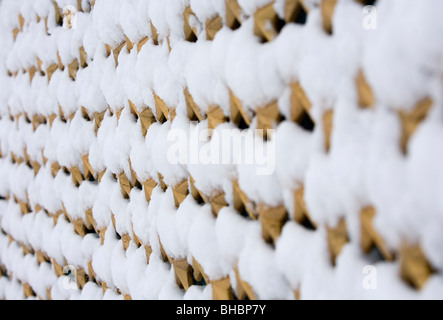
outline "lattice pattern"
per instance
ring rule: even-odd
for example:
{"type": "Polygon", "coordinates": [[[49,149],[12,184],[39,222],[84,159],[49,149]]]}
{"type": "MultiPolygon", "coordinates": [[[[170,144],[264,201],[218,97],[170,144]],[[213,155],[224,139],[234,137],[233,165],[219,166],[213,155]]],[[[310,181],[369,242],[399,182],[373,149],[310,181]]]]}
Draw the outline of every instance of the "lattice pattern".
{"type": "MultiPolygon", "coordinates": [[[[116,1],[52,1],[39,1],[40,7],[27,2],[15,6],[17,15],[8,26],[11,38],[3,83],[9,83],[7,98],[1,101],[1,173],[0,298],[38,297],[42,299],[87,297],[128,299],[180,296],[220,299],[296,299],[315,296],[297,272],[293,259],[305,259],[311,268],[331,274],[340,270],[339,260],[345,247],[348,261],[351,254],[370,265],[376,255],[380,264],[390,267],[390,278],[397,278],[404,291],[410,284],[417,293],[430,278],[438,276],[438,268],[430,262],[420,243],[412,238],[397,246],[386,240],[376,224],[377,208],[369,196],[324,218],[310,211],[317,199],[312,190],[315,179],[306,179],[306,171],[296,180],[292,174],[261,180],[281,189],[278,203],[266,203],[266,196],[257,196],[248,185],[248,176],[236,171],[208,188],[203,177],[191,175],[198,169],[182,166],[171,173],[169,165],[149,160],[161,145],[159,134],[179,122],[195,121],[211,130],[227,124],[245,131],[256,129],[277,129],[277,138],[285,134],[298,153],[312,152],[296,141],[315,140],[315,150],[326,160],[341,141],[333,133],[355,116],[357,123],[364,123],[363,116],[376,123],[375,115],[380,105],[363,65],[356,66],[350,74],[353,102],[349,120],[329,101],[321,105],[299,71],[284,79],[282,95],[271,97],[257,105],[245,100],[243,92],[221,80],[224,96],[209,102],[194,84],[167,69],[156,71],[156,59],[172,56],[184,46],[204,46],[217,41],[219,31],[223,36],[248,32],[255,45],[263,47],[290,42],[292,31],[314,28],[322,42],[320,50],[328,50],[328,43],[335,40],[336,20],[343,18],[346,9],[359,13],[365,2],[328,0],[256,1],[255,5],[235,0],[217,1],[221,10],[208,14],[188,1],[178,1],[181,12],[169,29],[150,15],[146,16],[145,29],[133,31],[128,25],[119,25],[114,18],[120,14],[108,9],[116,1]],[[74,266],[79,290],[64,290],[65,265],[74,266]],[[154,74],[153,79],[140,84],[141,60],[149,64],[145,72],[154,74]],[[35,60],[29,61],[28,54],[16,64],[10,56],[32,49],[35,60]],[[225,252],[231,238],[237,241],[241,251],[225,252]],[[37,34],[42,48],[34,48],[30,36],[37,34]],[[68,4],[74,5],[77,13],[62,8],[68,4]],[[133,84],[125,84],[117,79],[132,79],[133,84]],[[166,83],[175,78],[174,91],[166,83]],[[109,19],[102,24],[97,23],[107,14],[109,19]],[[321,243],[310,252],[311,243],[321,243]],[[327,259],[309,257],[321,256],[326,252],[327,259]],[[72,25],[75,18],[78,30],[72,25]]],[[[399,138],[396,147],[405,158],[410,152],[409,142],[420,125],[433,110],[434,100],[430,95],[416,100],[414,109],[395,109],[399,138]]],[[[119,8],[132,20],[137,20],[138,1],[119,8]]],[[[288,169],[294,157],[281,154],[288,169]]],[[[290,152],[291,143],[286,143],[278,152],[290,152]]],[[[289,43],[286,47],[288,56],[294,52],[289,43]]],[[[321,190],[335,188],[332,182],[321,190]]],[[[274,68],[272,60],[265,68],[274,68]]],[[[350,196],[358,199],[362,192],[350,196]]],[[[163,7],[176,8],[165,2],[163,7]]],[[[265,135],[263,143],[272,138],[265,135]]]]}

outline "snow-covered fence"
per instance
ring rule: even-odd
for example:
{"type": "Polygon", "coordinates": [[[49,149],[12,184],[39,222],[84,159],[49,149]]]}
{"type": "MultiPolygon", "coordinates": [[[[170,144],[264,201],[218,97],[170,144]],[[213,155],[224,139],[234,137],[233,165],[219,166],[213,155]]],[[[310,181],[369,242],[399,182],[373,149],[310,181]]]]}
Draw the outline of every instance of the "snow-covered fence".
{"type": "Polygon", "coordinates": [[[325,299],[442,298],[443,196],[442,63],[443,57],[441,1],[429,0],[126,0],[2,0],[0,10],[0,298],[83,299],[325,299]],[[193,130],[205,133],[189,145],[193,130]],[[217,142],[226,135],[228,144],[217,142]],[[262,166],[270,169],[258,175],[262,166]]]}

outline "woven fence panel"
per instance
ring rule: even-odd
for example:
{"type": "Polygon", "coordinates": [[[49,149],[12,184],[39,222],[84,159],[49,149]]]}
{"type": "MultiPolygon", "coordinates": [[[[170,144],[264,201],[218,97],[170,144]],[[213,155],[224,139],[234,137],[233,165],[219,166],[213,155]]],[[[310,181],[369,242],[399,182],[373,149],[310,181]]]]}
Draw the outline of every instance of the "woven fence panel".
{"type": "Polygon", "coordinates": [[[443,142],[442,118],[443,24],[439,17],[443,4],[437,1],[271,0],[134,0],[130,1],[108,0],[2,0],[0,10],[0,298],[11,299],[336,299],[443,298],[442,276],[443,218],[443,142]]]}

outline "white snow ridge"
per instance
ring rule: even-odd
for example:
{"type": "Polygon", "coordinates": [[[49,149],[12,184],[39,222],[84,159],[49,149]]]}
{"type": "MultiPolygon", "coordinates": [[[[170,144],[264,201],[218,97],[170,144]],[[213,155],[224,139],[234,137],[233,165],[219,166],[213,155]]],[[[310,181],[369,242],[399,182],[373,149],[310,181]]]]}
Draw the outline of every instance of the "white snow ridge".
{"type": "Polygon", "coordinates": [[[443,52],[443,0],[0,0],[0,299],[145,299],[225,300],[366,299],[443,299],[443,52]]]}

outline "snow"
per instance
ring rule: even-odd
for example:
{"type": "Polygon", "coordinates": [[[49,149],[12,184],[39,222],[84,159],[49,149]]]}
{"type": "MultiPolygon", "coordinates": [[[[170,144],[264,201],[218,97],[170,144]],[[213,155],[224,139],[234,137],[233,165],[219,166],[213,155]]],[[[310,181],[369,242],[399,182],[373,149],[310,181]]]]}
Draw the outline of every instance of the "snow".
{"type": "Polygon", "coordinates": [[[220,259],[220,253],[218,247],[215,229],[215,220],[208,205],[204,205],[199,211],[195,213],[197,215],[192,224],[189,231],[189,250],[193,257],[196,259],[210,279],[218,280],[226,277],[229,272],[229,265],[224,260],[220,259]]]}
{"type": "MultiPolygon", "coordinates": [[[[334,10],[332,36],[323,31],[320,0],[303,1],[309,10],[305,24],[287,23],[274,40],[263,44],[254,34],[254,13],[272,0],[240,0],[242,26],[234,31],[224,25],[210,42],[205,36],[206,21],[219,16],[226,20],[225,0],[96,0],[92,10],[87,0],[82,0],[82,10],[75,13],[76,29],[57,26],[52,0],[2,0],[0,4],[0,267],[10,275],[0,277],[0,299],[26,299],[22,285],[29,284],[39,299],[124,299],[128,294],[133,299],[212,299],[214,281],[229,277],[234,291],[238,286],[235,269],[259,299],[294,299],[298,290],[302,299],[442,299],[443,291],[442,225],[443,159],[441,119],[443,48],[439,38],[443,30],[441,1],[377,0],[377,29],[364,29],[362,6],[356,1],[338,0],[334,10]],[[405,242],[418,243],[435,272],[420,291],[411,288],[400,277],[401,260],[387,261],[361,251],[360,209],[370,205],[377,210],[372,224],[390,251],[397,253],[405,242]],[[192,162],[195,155],[216,155],[226,151],[216,138],[228,130],[234,138],[255,134],[259,109],[276,100],[282,120],[274,124],[275,132],[266,142],[260,137],[253,142],[258,151],[268,151],[254,163],[237,162],[246,151],[243,145],[228,156],[229,163],[192,162]],[[220,124],[212,132],[212,138],[194,144],[191,135],[185,137],[186,162],[171,163],[169,152],[176,142],[170,139],[176,132],[206,131],[212,107],[219,107],[227,118],[231,118],[231,93],[235,95],[252,121],[248,129],[239,130],[232,122],[220,124]],[[289,218],[274,243],[266,243],[262,237],[262,223],[242,215],[234,209],[233,181],[254,205],[284,206],[289,218]],[[400,149],[402,126],[398,112],[410,112],[424,97],[432,99],[432,107],[409,140],[407,154],[400,149]],[[192,286],[186,292],[176,284],[174,265],[162,258],[161,246],[170,261],[186,260],[190,265],[197,261],[211,281],[192,286]],[[291,121],[291,86],[298,81],[311,105],[309,112],[316,127],[310,131],[291,121]],[[191,179],[199,191],[208,198],[222,194],[227,204],[215,216],[209,203],[198,203],[189,193],[177,208],[173,197],[176,186],[191,179]],[[66,276],[57,277],[55,263],[87,271],[92,266],[97,282],[88,281],[83,288],[66,288],[66,276]],[[349,238],[332,266],[327,241],[327,228],[335,226],[344,217],[349,238]],[[317,227],[314,231],[294,221],[294,192],[303,186],[307,211],[317,227]],[[355,79],[361,69],[374,95],[374,106],[366,109],[359,108],[355,79]],[[157,96],[170,108],[169,120],[154,122],[143,136],[141,113],[149,108],[157,119],[157,96]],[[95,178],[75,185],[68,171],[74,168],[86,173],[82,158],[87,155],[95,178]],[[204,116],[198,124],[187,119],[186,88],[204,116]],[[198,32],[197,42],[184,40],[184,10],[189,6],[193,10],[189,22],[198,32]],[[377,290],[367,290],[362,285],[365,267],[369,265],[377,268],[377,290]],[[134,172],[142,187],[132,186],[128,200],[122,195],[119,176],[123,174],[131,181],[134,172]],[[95,225],[86,235],[78,235],[72,221],[89,222],[86,212],[91,209],[95,225]],[[325,151],[324,113],[333,110],[330,150],[325,151]],[[85,50],[87,67],[79,66],[74,82],[67,66],[80,58],[80,49],[85,50]],[[157,184],[146,202],[147,185],[152,178],[157,184]],[[116,64],[112,50],[123,44],[116,64]],[[49,82],[47,71],[53,65],[57,66],[49,82]],[[50,261],[38,261],[37,252],[43,253],[50,261]],[[153,28],[158,33],[158,45],[153,41],[153,28]],[[135,104],[137,117],[130,111],[130,104],[135,104]],[[124,42],[128,39],[133,45],[132,50],[124,42]],[[98,113],[104,117],[98,126],[98,113]],[[147,248],[153,249],[148,260],[147,248]],[[137,47],[147,37],[147,43],[137,47]]],[[[275,0],[274,9],[281,19],[284,15],[285,0],[275,0]]],[[[56,0],[58,7],[78,6],[75,0],[56,0]]]]}

